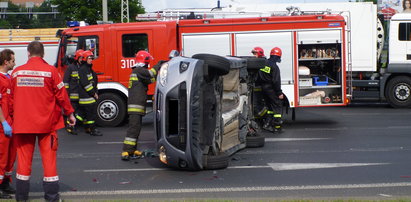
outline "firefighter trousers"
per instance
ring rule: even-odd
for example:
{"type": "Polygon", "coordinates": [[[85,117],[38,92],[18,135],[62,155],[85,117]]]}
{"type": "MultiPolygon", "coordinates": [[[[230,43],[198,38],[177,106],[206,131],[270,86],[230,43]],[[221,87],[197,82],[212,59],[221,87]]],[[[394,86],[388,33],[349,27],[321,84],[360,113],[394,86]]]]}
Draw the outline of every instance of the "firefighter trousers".
{"type": "Polygon", "coordinates": [[[59,187],[58,183],[59,179],[57,172],[56,162],[57,154],[58,143],[58,139],[56,131],[50,133],[44,134],[15,134],[17,151],[18,158],[17,159],[16,190],[16,200],[28,200],[29,186],[29,182],[31,174],[32,168],[32,162],[36,141],[38,138],[38,143],[40,154],[42,159],[43,171],[43,186],[45,193],[45,199],[48,201],[56,201],[53,199],[58,199],[59,197],[58,193],[59,187]]]}
{"type": "Polygon", "coordinates": [[[125,152],[129,152],[131,155],[137,148],[137,142],[142,126],[142,119],[143,115],[135,114],[130,114],[129,117],[129,125],[125,139],[123,143],[123,151],[125,152]]]}
{"type": "Polygon", "coordinates": [[[282,100],[278,97],[273,89],[272,85],[262,85],[262,90],[266,104],[269,109],[269,111],[268,115],[272,125],[274,126],[274,129],[281,129],[283,121],[282,120],[282,100]]]}
{"type": "Polygon", "coordinates": [[[84,128],[89,129],[93,129],[95,126],[95,120],[97,116],[97,104],[96,102],[89,104],[79,104],[78,109],[78,110],[76,118],[83,122],[84,128]]]}
{"type": "Polygon", "coordinates": [[[0,133],[0,185],[3,181],[3,180],[7,179],[11,180],[11,177],[15,160],[16,160],[16,152],[15,139],[14,137],[8,138],[10,137],[6,137],[4,133],[0,133]]]}

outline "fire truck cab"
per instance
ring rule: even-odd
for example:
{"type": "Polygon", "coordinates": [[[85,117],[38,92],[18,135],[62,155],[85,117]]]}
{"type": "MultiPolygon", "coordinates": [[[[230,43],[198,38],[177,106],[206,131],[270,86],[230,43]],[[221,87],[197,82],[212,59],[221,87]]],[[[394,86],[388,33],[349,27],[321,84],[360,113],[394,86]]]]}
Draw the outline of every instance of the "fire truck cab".
{"type": "MultiPolygon", "coordinates": [[[[98,124],[106,126],[117,126],[126,119],[127,86],[131,68],[135,62],[133,57],[138,50],[148,50],[154,57],[153,66],[160,60],[167,60],[171,50],[178,50],[182,56],[190,57],[199,53],[206,53],[224,56],[251,56],[250,50],[256,46],[261,46],[267,54],[274,47],[282,48],[282,61],[279,65],[281,73],[283,91],[287,98],[289,107],[340,106],[347,104],[346,87],[346,74],[345,21],[341,15],[321,14],[316,15],[251,17],[245,18],[201,19],[180,20],[97,25],[70,28],[60,32],[61,40],[59,48],[57,65],[60,71],[64,72],[68,64],[68,58],[78,49],[93,50],[95,55],[93,66],[99,77],[98,124]]],[[[150,86],[148,94],[153,95],[155,86],[150,86]]]]}

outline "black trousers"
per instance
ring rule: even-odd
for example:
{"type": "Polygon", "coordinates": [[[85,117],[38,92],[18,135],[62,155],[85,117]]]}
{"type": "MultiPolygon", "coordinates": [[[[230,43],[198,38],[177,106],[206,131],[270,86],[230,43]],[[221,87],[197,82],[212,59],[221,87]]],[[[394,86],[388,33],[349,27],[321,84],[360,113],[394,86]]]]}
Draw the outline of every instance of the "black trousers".
{"type": "Polygon", "coordinates": [[[95,102],[96,103],[86,104],[79,104],[78,109],[78,116],[84,119],[79,121],[83,121],[84,127],[87,128],[94,128],[95,126],[95,122],[97,115],[97,103],[95,102]]]}
{"type": "Polygon", "coordinates": [[[273,115],[271,115],[272,119],[271,118],[272,125],[276,126],[274,127],[277,128],[281,128],[282,122],[282,117],[281,119],[282,111],[282,106],[283,104],[281,99],[277,96],[275,91],[272,89],[274,89],[271,84],[265,84],[263,85],[262,86],[262,90],[264,98],[266,104],[269,109],[269,111],[273,111],[273,115]]]}
{"type": "Polygon", "coordinates": [[[135,114],[130,114],[129,117],[129,126],[127,130],[126,136],[123,145],[123,151],[125,151],[130,153],[134,152],[137,148],[137,141],[141,131],[142,125],[142,119],[143,115],[135,114]]]}

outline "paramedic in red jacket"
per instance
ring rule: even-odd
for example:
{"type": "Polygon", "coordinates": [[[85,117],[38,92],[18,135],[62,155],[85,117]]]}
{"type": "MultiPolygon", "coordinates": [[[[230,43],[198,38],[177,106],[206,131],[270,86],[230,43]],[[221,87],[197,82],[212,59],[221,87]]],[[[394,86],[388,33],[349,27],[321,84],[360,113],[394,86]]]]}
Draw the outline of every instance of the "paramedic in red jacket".
{"type": "Polygon", "coordinates": [[[13,134],[16,139],[18,162],[16,177],[16,201],[24,201],[28,200],[33,153],[35,148],[36,139],[38,140],[39,150],[41,155],[44,172],[43,183],[43,188],[45,193],[44,197],[46,201],[59,201],[59,177],[57,173],[56,162],[56,158],[58,143],[56,130],[64,127],[64,123],[62,115],[62,109],[65,116],[69,116],[70,124],[75,125],[74,111],[71,105],[61,77],[58,73],[56,68],[48,64],[43,60],[44,52],[44,47],[42,43],[37,41],[32,41],[27,47],[29,59],[27,63],[16,68],[12,74],[13,113],[13,134]]]}
{"type": "Polygon", "coordinates": [[[0,126],[0,199],[4,199],[11,198],[11,194],[15,193],[14,187],[13,189],[10,184],[13,167],[16,157],[16,151],[14,143],[13,145],[12,128],[11,129],[12,122],[12,102],[10,92],[11,94],[11,78],[7,71],[12,70],[15,65],[15,60],[13,51],[9,49],[5,49],[0,52],[0,120],[2,124],[0,126]]]}

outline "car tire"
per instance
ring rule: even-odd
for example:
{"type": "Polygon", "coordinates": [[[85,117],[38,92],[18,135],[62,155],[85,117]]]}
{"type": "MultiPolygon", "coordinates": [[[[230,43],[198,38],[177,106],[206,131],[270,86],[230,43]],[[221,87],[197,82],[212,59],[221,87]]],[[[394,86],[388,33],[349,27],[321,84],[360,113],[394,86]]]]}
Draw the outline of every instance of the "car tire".
{"type": "Polygon", "coordinates": [[[220,154],[222,155],[215,155],[217,156],[211,155],[204,155],[204,163],[203,168],[207,170],[223,169],[228,167],[229,161],[229,156],[225,154],[220,154]]]}
{"type": "Polygon", "coordinates": [[[99,98],[97,102],[97,115],[96,124],[100,126],[110,127],[114,127],[120,125],[125,120],[127,113],[126,102],[119,95],[112,93],[104,93],[100,95],[99,94],[99,98]]]}
{"type": "Polygon", "coordinates": [[[265,143],[265,137],[263,136],[258,135],[254,136],[247,136],[246,139],[246,147],[249,148],[254,148],[263,147],[265,143]]]}
{"type": "Polygon", "coordinates": [[[411,78],[407,76],[399,76],[390,80],[387,85],[385,93],[388,102],[392,107],[397,108],[410,108],[411,106],[411,78]]]}
{"type": "Polygon", "coordinates": [[[263,58],[248,57],[246,58],[247,60],[247,69],[250,70],[258,70],[262,68],[266,65],[266,60],[267,59],[263,58]]]}
{"type": "Polygon", "coordinates": [[[208,66],[210,71],[209,72],[213,74],[215,74],[219,76],[228,74],[230,70],[230,61],[227,59],[223,57],[217,55],[207,54],[196,54],[191,57],[193,58],[202,60],[206,61],[205,62],[208,66]]]}

